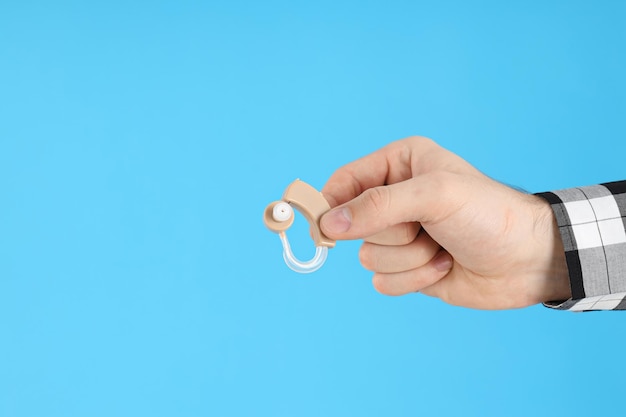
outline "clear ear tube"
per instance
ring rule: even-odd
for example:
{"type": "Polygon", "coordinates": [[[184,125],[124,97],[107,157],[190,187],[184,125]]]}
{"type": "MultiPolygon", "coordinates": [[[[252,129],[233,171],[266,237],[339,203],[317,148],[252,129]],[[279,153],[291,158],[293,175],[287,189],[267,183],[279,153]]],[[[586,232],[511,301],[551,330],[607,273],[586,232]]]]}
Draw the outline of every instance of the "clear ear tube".
{"type": "Polygon", "coordinates": [[[293,253],[290,246],[286,233],[282,232],[279,235],[283,248],[283,257],[287,266],[294,271],[300,273],[310,273],[315,271],[322,267],[326,260],[328,252],[328,247],[324,246],[316,246],[315,254],[313,258],[307,261],[300,261],[293,253]]]}

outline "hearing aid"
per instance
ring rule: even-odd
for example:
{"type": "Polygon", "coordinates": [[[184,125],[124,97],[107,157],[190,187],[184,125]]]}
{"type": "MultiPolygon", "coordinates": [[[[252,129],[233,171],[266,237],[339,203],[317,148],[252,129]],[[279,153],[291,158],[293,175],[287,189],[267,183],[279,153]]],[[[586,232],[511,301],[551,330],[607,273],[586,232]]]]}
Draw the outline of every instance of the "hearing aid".
{"type": "Polygon", "coordinates": [[[322,194],[309,184],[297,179],[286,188],[281,200],[270,203],[264,210],[264,222],[267,228],[279,235],[283,248],[283,258],[288,267],[299,273],[310,273],[319,269],[326,261],[328,249],[335,246],[335,240],[329,238],[321,231],[320,224],[321,216],[329,210],[330,206],[322,194]],[[304,216],[310,225],[311,233],[316,249],[314,257],[307,261],[301,261],[292,252],[286,232],[292,225],[295,217],[294,208],[304,216]]]}

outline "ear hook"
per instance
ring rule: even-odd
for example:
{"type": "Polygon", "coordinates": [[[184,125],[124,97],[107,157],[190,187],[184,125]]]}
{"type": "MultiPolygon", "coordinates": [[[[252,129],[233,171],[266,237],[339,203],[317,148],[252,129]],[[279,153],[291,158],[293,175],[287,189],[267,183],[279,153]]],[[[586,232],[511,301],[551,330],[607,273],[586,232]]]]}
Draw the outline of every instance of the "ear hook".
{"type": "Polygon", "coordinates": [[[279,234],[283,247],[283,256],[286,264],[293,270],[300,273],[308,273],[316,271],[323,265],[327,257],[328,248],[335,247],[335,241],[324,235],[320,229],[319,222],[322,215],[331,208],[323,195],[308,184],[300,180],[296,180],[288,186],[283,195],[283,199],[272,203],[267,206],[264,213],[264,223],[270,230],[279,234]],[[293,224],[294,216],[292,206],[302,213],[309,223],[316,248],[315,256],[310,261],[301,261],[293,254],[285,231],[293,224]]]}

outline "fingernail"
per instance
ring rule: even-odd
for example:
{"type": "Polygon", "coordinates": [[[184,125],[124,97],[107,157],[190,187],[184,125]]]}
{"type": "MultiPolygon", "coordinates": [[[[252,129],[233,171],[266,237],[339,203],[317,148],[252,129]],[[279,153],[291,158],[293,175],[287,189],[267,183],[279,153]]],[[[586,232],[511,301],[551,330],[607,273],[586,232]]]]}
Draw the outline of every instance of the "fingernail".
{"type": "Polygon", "coordinates": [[[323,216],[321,220],[322,226],[325,231],[332,233],[343,233],[349,230],[351,223],[351,217],[350,213],[348,209],[344,207],[345,208],[339,208],[332,210],[323,216]]]}
{"type": "Polygon", "coordinates": [[[435,258],[432,262],[435,269],[441,272],[449,271],[452,267],[453,263],[452,257],[443,249],[435,258]]]}

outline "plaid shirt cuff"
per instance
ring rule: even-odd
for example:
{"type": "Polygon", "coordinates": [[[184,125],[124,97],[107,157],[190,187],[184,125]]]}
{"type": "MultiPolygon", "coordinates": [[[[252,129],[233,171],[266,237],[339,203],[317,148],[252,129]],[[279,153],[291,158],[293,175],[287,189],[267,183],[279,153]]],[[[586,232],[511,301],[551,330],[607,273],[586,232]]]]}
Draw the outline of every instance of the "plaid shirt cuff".
{"type": "Polygon", "coordinates": [[[577,311],[606,310],[626,310],[626,181],[590,186],[536,194],[549,202],[555,214],[563,242],[570,279],[572,298],[566,301],[544,303],[547,307],[564,310],[577,311]]]}

